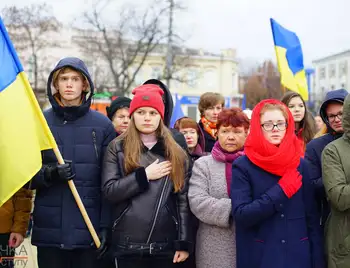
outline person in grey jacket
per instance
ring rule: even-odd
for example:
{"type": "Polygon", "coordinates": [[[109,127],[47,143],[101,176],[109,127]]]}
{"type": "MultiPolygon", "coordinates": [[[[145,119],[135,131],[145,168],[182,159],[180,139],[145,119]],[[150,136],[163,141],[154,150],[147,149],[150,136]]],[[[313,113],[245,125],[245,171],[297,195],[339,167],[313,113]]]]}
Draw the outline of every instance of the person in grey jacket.
{"type": "Polygon", "coordinates": [[[225,109],[219,114],[217,123],[218,135],[218,140],[213,147],[211,155],[199,158],[194,164],[191,177],[188,196],[191,210],[195,216],[199,219],[199,228],[197,232],[196,249],[196,262],[197,268],[236,268],[235,229],[231,214],[231,201],[229,196],[232,174],[231,170],[233,161],[243,154],[243,147],[249,128],[249,119],[240,108],[232,108],[230,109],[225,109]]]}

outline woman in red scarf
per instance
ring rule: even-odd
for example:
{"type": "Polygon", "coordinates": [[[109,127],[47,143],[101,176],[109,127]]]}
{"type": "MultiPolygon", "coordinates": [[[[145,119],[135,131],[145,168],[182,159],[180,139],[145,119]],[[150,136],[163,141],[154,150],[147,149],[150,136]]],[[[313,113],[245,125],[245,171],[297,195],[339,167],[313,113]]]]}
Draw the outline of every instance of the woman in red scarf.
{"type": "Polygon", "coordinates": [[[245,144],[245,155],[233,162],[231,191],[232,211],[236,226],[237,268],[244,268],[248,267],[261,268],[324,268],[322,236],[318,220],[317,210],[313,196],[313,190],[310,184],[306,163],[302,158],[302,150],[299,139],[296,137],[293,116],[287,107],[278,100],[264,100],[257,105],[253,111],[250,131],[245,144]]]}

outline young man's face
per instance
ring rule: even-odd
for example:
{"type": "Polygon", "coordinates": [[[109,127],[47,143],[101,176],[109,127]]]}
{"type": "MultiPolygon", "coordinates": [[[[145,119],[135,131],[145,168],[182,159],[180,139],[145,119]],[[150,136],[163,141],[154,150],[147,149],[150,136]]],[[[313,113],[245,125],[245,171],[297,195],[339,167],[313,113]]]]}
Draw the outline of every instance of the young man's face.
{"type": "Polygon", "coordinates": [[[64,72],[65,73],[60,73],[58,77],[57,87],[63,103],[64,104],[68,106],[76,106],[80,105],[82,92],[85,90],[87,86],[83,76],[80,72],[73,70],[69,70],[69,69],[64,72]]]}
{"type": "Polygon", "coordinates": [[[343,128],[342,124],[343,108],[343,104],[335,102],[328,104],[328,105],[326,109],[327,118],[330,126],[335,132],[339,132],[340,133],[344,131],[343,128]]]}

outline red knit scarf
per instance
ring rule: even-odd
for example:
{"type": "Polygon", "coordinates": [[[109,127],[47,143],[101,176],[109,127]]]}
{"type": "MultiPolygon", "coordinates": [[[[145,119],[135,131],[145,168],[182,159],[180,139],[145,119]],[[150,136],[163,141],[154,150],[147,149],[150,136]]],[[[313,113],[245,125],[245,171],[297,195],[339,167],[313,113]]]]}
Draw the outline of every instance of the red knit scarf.
{"type": "Polygon", "coordinates": [[[250,133],[247,138],[245,144],[245,153],[250,160],[256,165],[268,172],[282,177],[288,169],[296,169],[299,165],[302,154],[301,145],[299,140],[295,134],[295,129],[293,117],[288,108],[286,110],[288,114],[288,118],[287,122],[288,124],[285,136],[280,145],[276,146],[267,141],[264,137],[260,121],[260,116],[261,110],[266,103],[285,105],[283,103],[277,100],[270,99],[262,101],[254,108],[251,120],[250,133]]]}

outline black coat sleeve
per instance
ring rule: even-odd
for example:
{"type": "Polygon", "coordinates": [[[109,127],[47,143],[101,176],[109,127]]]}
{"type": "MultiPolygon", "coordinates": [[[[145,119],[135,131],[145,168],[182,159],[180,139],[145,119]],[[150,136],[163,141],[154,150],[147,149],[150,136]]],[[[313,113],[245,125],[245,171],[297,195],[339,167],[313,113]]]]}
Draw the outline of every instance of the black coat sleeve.
{"type": "Polygon", "coordinates": [[[305,156],[305,160],[307,160],[309,172],[309,175],[317,197],[321,199],[326,197],[323,183],[322,178],[322,176],[321,155],[317,155],[317,153],[314,147],[309,144],[308,144],[306,149],[305,156]]]}
{"type": "Polygon", "coordinates": [[[182,190],[177,193],[177,207],[179,215],[179,235],[178,240],[174,241],[174,249],[177,251],[186,251],[192,254],[193,248],[193,236],[192,231],[193,229],[191,225],[192,223],[191,218],[192,214],[191,213],[188,199],[188,195],[189,179],[191,176],[191,166],[192,166],[189,162],[188,165],[189,167],[186,173],[184,186],[182,190]]]}
{"type": "Polygon", "coordinates": [[[47,188],[52,186],[54,184],[50,182],[45,178],[50,174],[47,174],[47,168],[50,166],[56,165],[57,163],[57,159],[55,162],[55,158],[53,150],[44,150],[46,151],[42,151],[42,155],[43,163],[41,168],[37,173],[32,179],[29,184],[29,188],[35,190],[33,189],[38,190],[47,188]],[[48,163],[51,162],[53,163],[48,163]]]}
{"type": "MultiPolygon", "coordinates": [[[[101,193],[101,213],[100,228],[109,228],[111,224],[112,220],[111,218],[112,214],[112,210],[111,205],[105,197],[101,193]]],[[[101,148],[102,146],[101,150],[100,165],[101,165],[108,146],[111,141],[116,137],[116,133],[112,124],[110,124],[106,129],[103,142],[101,148]]]]}

